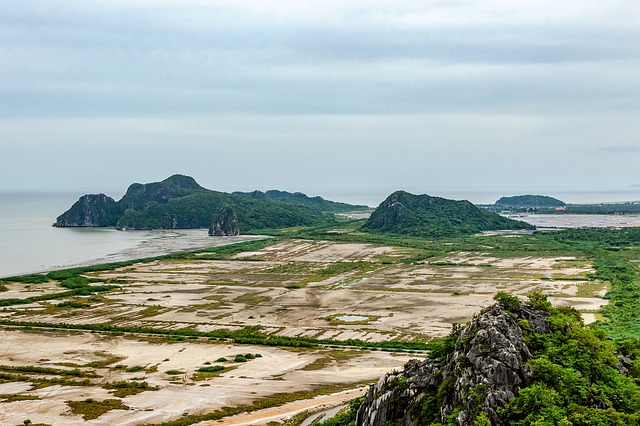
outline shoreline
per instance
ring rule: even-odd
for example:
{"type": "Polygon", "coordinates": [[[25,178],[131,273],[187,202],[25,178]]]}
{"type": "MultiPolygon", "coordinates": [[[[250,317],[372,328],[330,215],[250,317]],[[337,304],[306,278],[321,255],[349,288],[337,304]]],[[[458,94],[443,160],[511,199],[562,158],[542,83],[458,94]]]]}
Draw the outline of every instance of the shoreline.
{"type": "Polygon", "coordinates": [[[249,241],[259,240],[271,237],[266,235],[247,235],[216,237],[207,235],[207,229],[196,229],[157,230],[143,231],[117,231],[126,233],[137,232],[146,233],[148,237],[142,237],[136,246],[122,249],[116,252],[89,259],[71,263],[46,265],[45,267],[14,273],[8,273],[0,272],[0,280],[9,277],[36,274],[42,274],[57,270],[70,268],[91,266],[122,261],[127,261],[171,254],[227,245],[249,241]]]}

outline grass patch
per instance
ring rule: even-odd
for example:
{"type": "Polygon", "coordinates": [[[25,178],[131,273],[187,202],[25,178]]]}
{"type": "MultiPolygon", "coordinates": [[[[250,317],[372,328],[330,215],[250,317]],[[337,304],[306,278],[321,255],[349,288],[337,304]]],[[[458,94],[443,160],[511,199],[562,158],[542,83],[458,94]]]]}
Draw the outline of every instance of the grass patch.
{"type": "Polygon", "coordinates": [[[32,400],[37,400],[41,399],[41,398],[35,395],[13,394],[0,394],[0,399],[4,403],[9,403],[17,401],[32,400]]]}
{"type": "Polygon", "coordinates": [[[108,399],[101,401],[95,401],[90,398],[83,401],[65,401],[70,408],[72,415],[81,415],[85,421],[95,419],[107,412],[113,410],[129,410],[128,406],[124,405],[120,399],[108,399]]]}
{"type": "Polygon", "coordinates": [[[215,366],[200,367],[192,376],[191,379],[195,381],[199,381],[206,380],[211,378],[216,377],[227,372],[234,370],[236,367],[227,367],[215,365],[215,366]]]}
{"type": "Polygon", "coordinates": [[[610,284],[605,282],[599,281],[594,281],[590,282],[586,282],[581,284],[577,286],[577,297],[595,297],[604,290],[606,291],[610,290],[610,284]]]}
{"type": "Polygon", "coordinates": [[[182,375],[186,374],[185,371],[178,370],[174,369],[170,369],[170,370],[165,371],[165,374],[170,375],[182,375]]]}
{"type": "Polygon", "coordinates": [[[155,391],[160,389],[159,387],[149,386],[149,384],[145,381],[140,382],[136,381],[114,381],[116,382],[111,382],[104,385],[104,389],[113,390],[113,395],[120,398],[141,393],[147,391],[155,391]]]}
{"type": "Polygon", "coordinates": [[[45,367],[31,366],[14,366],[0,365],[0,371],[28,373],[47,375],[53,375],[77,377],[89,377],[94,378],[99,377],[94,371],[83,371],[76,368],[70,370],[45,367]]]}
{"type": "Polygon", "coordinates": [[[142,371],[146,368],[144,367],[139,365],[135,365],[135,366],[130,367],[125,370],[128,372],[137,372],[142,371]]]}
{"type": "Polygon", "coordinates": [[[237,297],[232,301],[238,303],[242,303],[252,305],[256,305],[262,303],[267,302],[271,300],[271,298],[267,296],[262,296],[258,294],[252,293],[247,293],[237,297]]]}
{"type": "Polygon", "coordinates": [[[97,351],[93,353],[97,357],[101,359],[90,362],[84,365],[87,367],[98,368],[103,368],[117,362],[122,361],[125,357],[120,356],[112,354],[102,351],[97,351]]]}
{"type": "Polygon", "coordinates": [[[138,312],[138,315],[142,317],[152,317],[162,313],[167,310],[167,309],[161,306],[155,305],[151,305],[153,306],[149,306],[142,310],[138,312]]]}

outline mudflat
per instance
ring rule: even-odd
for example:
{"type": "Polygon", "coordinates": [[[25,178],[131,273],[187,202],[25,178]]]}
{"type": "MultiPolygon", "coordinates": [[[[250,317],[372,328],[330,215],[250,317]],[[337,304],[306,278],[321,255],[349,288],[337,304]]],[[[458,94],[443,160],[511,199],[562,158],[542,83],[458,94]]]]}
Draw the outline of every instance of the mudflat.
{"type": "MultiPolygon", "coordinates": [[[[95,285],[117,283],[118,289],[84,296],[77,295],[4,306],[0,312],[4,325],[0,332],[0,351],[2,355],[0,397],[4,400],[0,424],[21,424],[24,420],[53,425],[107,424],[140,425],[183,419],[196,423],[251,412],[247,418],[232,417],[220,424],[261,424],[284,420],[301,411],[344,402],[344,397],[326,397],[326,403],[314,403],[313,399],[361,388],[423,353],[398,344],[385,347],[383,342],[422,342],[449,333],[452,323],[463,323],[491,302],[495,293],[502,290],[524,295],[535,289],[548,295],[555,305],[570,305],[584,312],[585,321],[594,321],[608,284],[588,278],[594,269],[588,260],[569,256],[498,256],[485,253],[459,251],[418,261],[405,261],[415,255],[415,249],[380,245],[296,239],[286,239],[249,250],[225,254],[200,252],[188,257],[130,264],[116,269],[82,274],[95,285]],[[308,347],[239,344],[232,338],[207,338],[205,333],[218,331],[258,333],[275,338],[310,339],[321,344],[308,347]],[[108,323],[108,331],[94,326],[108,323]]],[[[34,284],[7,282],[0,299],[13,299],[52,294],[60,290],[55,281],[34,284]]]]}

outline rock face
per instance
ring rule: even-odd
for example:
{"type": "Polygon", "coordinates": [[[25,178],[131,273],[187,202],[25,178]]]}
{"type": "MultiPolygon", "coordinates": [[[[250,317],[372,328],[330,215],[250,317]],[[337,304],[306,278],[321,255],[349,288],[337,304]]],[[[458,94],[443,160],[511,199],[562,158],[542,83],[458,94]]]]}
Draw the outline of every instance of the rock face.
{"type": "Polygon", "coordinates": [[[357,413],[356,424],[360,426],[381,426],[390,423],[406,426],[414,426],[439,422],[446,423],[448,417],[454,416],[457,425],[472,425],[479,415],[486,416],[493,425],[503,425],[496,411],[516,395],[527,379],[532,376],[532,370],[523,364],[532,356],[523,339],[522,332],[518,322],[525,319],[534,333],[549,332],[546,312],[532,309],[524,304],[517,316],[504,310],[500,304],[487,309],[462,330],[456,342],[455,351],[444,360],[411,360],[405,366],[403,371],[390,373],[381,378],[377,384],[371,387],[357,413]]]}
{"type": "Polygon", "coordinates": [[[113,198],[101,193],[102,194],[88,194],[83,196],[66,212],[59,216],[53,226],[58,227],[100,227],[115,226],[119,217],[119,211],[117,203],[113,198]]]}
{"type": "Polygon", "coordinates": [[[240,229],[238,219],[235,210],[229,206],[225,206],[220,211],[218,215],[215,219],[209,231],[209,236],[234,236],[240,234],[240,229]]]}

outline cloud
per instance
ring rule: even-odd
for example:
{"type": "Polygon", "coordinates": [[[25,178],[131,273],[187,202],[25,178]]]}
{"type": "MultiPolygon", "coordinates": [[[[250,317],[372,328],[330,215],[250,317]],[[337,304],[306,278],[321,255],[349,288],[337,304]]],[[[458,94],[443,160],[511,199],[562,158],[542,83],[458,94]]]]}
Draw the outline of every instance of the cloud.
{"type": "Polygon", "coordinates": [[[223,1],[211,2],[101,2],[90,5],[76,1],[22,3],[3,3],[0,24],[0,62],[0,111],[3,116],[110,116],[186,114],[197,112],[245,114],[369,114],[485,111],[493,113],[570,110],[583,108],[629,110],[640,93],[639,32],[634,20],[634,7],[624,12],[619,4],[588,2],[590,9],[574,4],[560,6],[549,3],[488,1],[475,3],[455,2],[326,1],[294,2],[223,1]]]}
{"type": "Polygon", "coordinates": [[[640,146],[634,145],[636,146],[611,146],[599,148],[597,152],[606,153],[619,154],[640,153],[640,146]]]}
{"type": "Polygon", "coordinates": [[[379,187],[498,185],[505,181],[530,187],[539,184],[587,185],[618,181],[635,182],[633,156],[593,155],[597,153],[633,153],[637,140],[640,103],[640,10],[632,0],[552,2],[548,0],[496,0],[462,1],[320,0],[267,2],[254,0],[153,0],[101,2],[28,0],[0,3],[0,136],[2,147],[0,178],[6,188],[29,165],[30,186],[65,186],[84,170],[86,184],[121,178],[117,185],[160,179],[177,171],[210,178],[209,187],[234,189],[255,187],[254,181],[282,188],[294,181],[301,185],[348,185],[379,187]],[[74,168],[52,170],[48,147],[74,164],[74,168]],[[615,177],[598,171],[613,168],[620,171],[615,177]],[[115,168],[129,171],[113,177],[115,168]]]}

